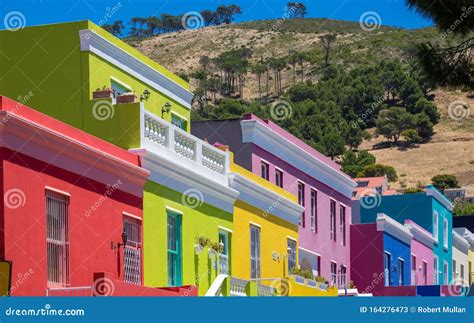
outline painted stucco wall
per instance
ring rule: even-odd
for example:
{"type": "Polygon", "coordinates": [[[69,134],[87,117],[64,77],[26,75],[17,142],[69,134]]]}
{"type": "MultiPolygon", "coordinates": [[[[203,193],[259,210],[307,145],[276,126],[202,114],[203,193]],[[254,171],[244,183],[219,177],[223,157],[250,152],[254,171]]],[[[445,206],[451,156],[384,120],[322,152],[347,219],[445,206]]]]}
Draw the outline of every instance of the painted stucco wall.
{"type": "Polygon", "coordinates": [[[368,201],[364,203],[367,197],[361,199],[359,205],[360,219],[362,223],[368,223],[375,222],[378,213],[385,213],[395,220],[403,224],[405,220],[411,220],[429,232],[433,233],[433,221],[434,213],[438,212],[438,242],[433,247],[434,254],[438,256],[438,282],[444,283],[443,264],[445,260],[448,265],[448,272],[447,283],[451,280],[452,266],[451,262],[452,258],[451,252],[452,246],[452,239],[450,233],[448,236],[448,247],[444,249],[443,242],[443,222],[445,217],[448,221],[448,233],[452,231],[452,213],[432,196],[427,196],[425,192],[420,193],[386,196],[378,196],[378,203],[372,204],[368,201]]]}
{"type": "Polygon", "coordinates": [[[233,215],[204,203],[189,204],[183,203],[183,194],[150,181],[145,186],[144,201],[144,285],[152,287],[168,287],[167,246],[167,209],[180,214],[182,223],[182,285],[197,285],[199,290],[199,295],[204,295],[218,273],[213,259],[209,259],[206,247],[198,256],[194,248],[197,236],[205,236],[213,242],[218,242],[219,226],[232,230],[233,226],[233,215]]]}
{"type": "Polygon", "coordinates": [[[261,175],[261,161],[263,160],[269,164],[270,182],[275,183],[275,172],[276,168],[282,169],[284,173],[283,188],[295,194],[298,192],[298,181],[305,183],[305,227],[299,226],[299,239],[300,247],[304,248],[320,255],[321,259],[321,268],[319,271],[320,275],[330,281],[331,269],[331,261],[337,262],[338,268],[342,265],[346,266],[348,271],[347,281],[350,280],[350,272],[349,268],[350,264],[349,250],[350,232],[349,227],[352,221],[351,210],[351,200],[338,192],[306,174],[305,173],[257,146],[253,145],[252,164],[252,171],[256,174],[261,175]],[[317,190],[317,214],[316,218],[317,232],[311,231],[311,188],[317,190]],[[336,241],[330,240],[330,202],[333,198],[336,202],[336,241]],[[342,239],[340,231],[340,217],[339,213],[341,204],[346,207],[346,245],[342,246],[342,239]]]}
{"type": "Polygon", "coordinates": [[[458,285],[463,284],[461,285],[468,286],[468,274],[469,270],[468,263],[468,254],[463,250],[458,249],[456,246],[453,246],[452,251],[452,260],[456,262],[456,268],[453,267],[453,279],[452,283],[458,285]],[[464,278],[461,277],[461,265],[465,266],[464,267],[464,278]],[[454,273],[456,273],[456,276],[454,276],[454,273]]]}
{"type": "Polygon", "coordinates": [[[468,253],[468,273],[469,271],[468,279],[469,285],[472,285],[474,282],[474,246],[471,246],[468,253]]]}
{"type": "MultiPolygon", "coordinates": [[[[236,201],[234,209],[234,227],[232,249],[232,275],[238,278],[247,280],[251,278],[250,271],[250,226],[253,225],[260,227],[260,237],[261,247],[260,251],[261,267],[261,278],[281,278],[288,275],[288,264],[285,256],[287,253],[287,239],[289,237],[297,241],[298,237],[297,227],[270,214],[264,215],[263,211],[248,204],[241,201],[236,201]],[[275,252],[277,257],[272,257],[275,252]]],[[[271,281],[263,281],[262,284],[271,284],[271,281]]]]}
{"type": "MultiPolygon", "coordinates": [[[[384,251],[389,252],[391,255],[390,261],[391,260],[390,268],[391,272],[390,277],[390,286],[400,286],[411,285],[410,268],[410,262],[411,264],[410,255],[410,245],[385,232],[383,237],[384,245],[384,251]],[[403,281],[401,285],[399,282],[399,277],[400,267],[398,262],[400,258],[404,261],[403,270],[403,281]]],[[[383,260],[383,254],[382,257],[383,260]]]]}
{"type": "MultiPolygon", "coordinates": [[[[108,33],[98,26],[89,21],[76,22],[27,27],[13,33],[7,30],[0,31],[0,46],[3,54],[0,58],[0,70],[5,71],[0,77],[0,87],[2,94],[18,100],[42,112],[78,128],[108,140],[129,135],[131,129],[136,131],[134,124],[140,121],[136,118],[130,119],[128,124],[123,124],[118,111],[126,109],[118,104],[112,107],[102,104],[102,116],[109,115],[105,121],[94,120],[92,106],[100,100],[92,100],[92,91],[105,86],[110,87],[112,77],[128,85],[139,96],[147,88],[151,93],[145,108],[161,117],[161,107],[169,101],[172,110],[189,121],[189,110],[141,81],[90,52],[80,52],[79,30],[91,29],[117,46],[160,72],[184,88],[189,90],[189,84],[122,41],[108,33]],[[109,134],[104,134],[104,128],[108,128],[109,134]]],[[[162,114],[165,120],[171,121],[171,112],[162,114]]],[[[116,144],[122,145],[125,139],[121,138],[116,144]]],[[[132,137],[137,135],[131,132],[132,137]]]]}
{"type": "Polygon", "coordinates": [[[357,224],[351,225],[351,240],[350,244],[351,266],[351,278],[360,293],[373,293],[383,288],[384,284],[383,243],[383,233],[377,231],[375,222],[368,224],[357,224]]]}
{"type": "Polygon", "coordinates": [[[123,280],[122,250],[118,253],[110,248],[110,244],[121,242],[123,211],[142,218],[142,199],[117,190],[108,198],[104,199],[104,195],[108,188],[105,184],[101,184],[86,176],[72,173],[36,160],[25,155],[1,148],[2,197],[13,189],[20,190],[24,195],[24,205],[16,208],[9,208],[2,203],[0,243],[0,252],[2,259],[13,261],[12,284],[15,288],[12,295],[45,296],[47,280],[46,233],[46,209],[45,190],[47,186],[70,194],[69,215],[70,269],[70,278],[71,286],[91,286],[94,272],[109,272],[114,279],[123,280]],[[87,211],[100,201],[100,205],[93,213],[87,211]],[[27,277],[19,282],[19,277],[27,277]]]}
{"type": "Polygon", "coordinates": [[[416,257],[416,285],[424,285],[423,267],[423,262],[427,262],[427,278],[426,276],[427,284],[425,285],[433,285],[433,273],[434,275],[433,265],[434,257],[432,248],[430,248],[416,239],[412,239],[411,244],[411,254],[416,257]]]}
{"type": "MultiPolygon", "coordinates": [[[[211,143],[219,142],[230,146],[230,150],[234,152],[234,159],[236,163],[260,176],[261,175],[260,160],[264,159],[270,166],[269,181],[275,184],[275,167],[278,167],[284,171],[284,188],[294,194],[297,194],[297,179],[305,183],[306,219],[306,228],[299,228],[299,240],[300,246],[321,256],[321,265],[320,274],[328,280],[330,279],[330,261],[337,261],[338,267],[343,264],[347,267],[347,281],[350,281],[350,272],[349,249],[350,233],[349,226],[352,221],[351,208],[351,199],[343,196],[336,190],[327,186],[259,147],[253,144],[242,143],[241,119],[232,119],[234,120],[203,121],[192,123],[192,133],[202,139],[206,138],[211,143]],[[310,212],[311,206],[310,202],[311,186],[319,192],[317,197],[318,205],[318,233],[311,232],[310,223],[310,212]],[[330,197],[337,201],[336,210],[336,217],[337,241],[330,241],[329,211],[330,197]],[[342,202],[346,207],[346,246],[341,245],[339,226],[340,221],[339,214],[339,206],[342,202]]],[[[267,125],[273,130],[297,145],[301,144],[303,148],[312,153],[314,157],[320,159],[329,164],[337,171],[338,166],[326,157],[303,144],[298,139],[269,121],[267,125]]]]}

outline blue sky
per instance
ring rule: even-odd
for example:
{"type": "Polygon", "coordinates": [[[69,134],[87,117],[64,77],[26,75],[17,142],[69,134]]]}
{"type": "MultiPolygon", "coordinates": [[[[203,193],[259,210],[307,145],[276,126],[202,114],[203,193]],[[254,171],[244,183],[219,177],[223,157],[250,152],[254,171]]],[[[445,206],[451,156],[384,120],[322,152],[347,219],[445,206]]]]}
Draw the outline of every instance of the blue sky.
{"type": "MultiPolygon", "coordinates": [[[[4,29],[4,16],[13,11],[18,11],[23,15],[27,26],[59,22],[88,19],[98,23],[105,18],[107,13],[112,8],[120,3],[119,10],[108,20],[112,21],[121,19],[125,22],[129,21],[131,17],[138,16],[145,17],[164,13],[181,14],[191,11],[199,11],[205,9],[214,9],[220,5],[237,4],[242,8],[243,14],[238,17],[238,21],[247,20],[279,18],[283,16],[285,6],[288,0],[156,0],[152,1],[148,0],[0,0],[0,29],[4,29]]],[[[415,28],[431,26],[431,22],[421,17],[407,7],[404,0],[298,0],[308,7],[308,17],[325,18],[359,21],[360,16],[366,11],[374,11],[379,14],[383,25],[395,26],[407,28],[415,28]]]]}

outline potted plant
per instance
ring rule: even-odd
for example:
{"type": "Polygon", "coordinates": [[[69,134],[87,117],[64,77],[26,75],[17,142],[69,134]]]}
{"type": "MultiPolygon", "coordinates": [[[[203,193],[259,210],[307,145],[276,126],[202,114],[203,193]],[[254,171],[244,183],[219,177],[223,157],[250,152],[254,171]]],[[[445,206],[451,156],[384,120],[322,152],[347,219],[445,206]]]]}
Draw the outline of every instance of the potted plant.
{"type": "Polygon", "coordinates": [[[222,243],[212,242],[209,249],[209,257],[211,257],[221,253],[223,253],[224,249],[224,245],[222,243]]]}
{"type": "Polygon", "coordinates": [[[93,92],[93,99],[97,99],[112,98],[113,96],[113,92],[111,88],[104,86],[103,85],[102,89],[98,88],[93,92]]]}
{"type": "Polygon", "coordinates": [[[199,236],[197,239],[197,243],[195,245],[195,250],[198,255],[210,242],[209,238],[203,236],[199,236]]]}
{"type": "Polygon", "coordinates": [[[133,92],[127,92],[117,96],[117,102],[118,104],[123,103],[132,103],[136,102],[137,97],[135,93],[133,92]]]}

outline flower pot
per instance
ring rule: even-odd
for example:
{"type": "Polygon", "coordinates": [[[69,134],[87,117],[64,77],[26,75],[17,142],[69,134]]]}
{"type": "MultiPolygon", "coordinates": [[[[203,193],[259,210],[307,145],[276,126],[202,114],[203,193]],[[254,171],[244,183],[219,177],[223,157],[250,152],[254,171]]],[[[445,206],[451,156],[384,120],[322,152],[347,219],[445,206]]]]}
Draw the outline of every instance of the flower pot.
{"type": "Polygon", "coordinates": [[[93,99],[98,99],[111,98],[113,97],[113,93],[111,89],[106,89],[108,90],[102,90],[94,91],[93,94],[93,99]]]}
{"type": "Polygon", "coordinates": [[[122,95],[117,97],[117,102],[118,104],[127,103],[132,103],[136,102],[136,98],[137,98],[135,94],[128,94],[126,95],[122,95]]]}
{"type": "Polygon", "coordinates": [[[195,252],[196,254],[200,254],[201,253],[203,249],[201,245],[200,244],[196,244],[195,247],[195,252]]]}
{"type": "Polygon", "coordinates": [[[208,255],[210,259],[215,257],[216,255],[216,253],[214,249],[210,248],[208,250],[208,255]]]}

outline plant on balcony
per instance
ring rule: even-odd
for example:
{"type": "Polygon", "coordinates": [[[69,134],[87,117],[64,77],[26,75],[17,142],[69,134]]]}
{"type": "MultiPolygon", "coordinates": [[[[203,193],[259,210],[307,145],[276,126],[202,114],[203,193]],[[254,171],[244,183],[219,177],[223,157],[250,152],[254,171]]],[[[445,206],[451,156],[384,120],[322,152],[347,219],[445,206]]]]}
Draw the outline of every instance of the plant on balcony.
{"type": "Polygon", "coordinates": [[[354,282],[355,281],[350,280],[348,286],[349,289],[355,289],[357,288],[354,282]]]}
{"type": "Polygon", "coordinates": [[[200,236],[196,238],[197,242],[195,245],[195,250],[198,255],[210,242],[210,239],[204,236],[200,236]]]}
{"type": "Polygon", "coordinates": [[[309,279],[314,279],[314,276],[310,270],[304,270],[300,268],[294,267],[292,269],[291,267],[290,273],[291,275],[295,275],[303,277],[309,279]]]}
{"type": "Polygon", "coordinates": [[[118,104],[125,103],[132,103],[136,102],[137,97],[135,93],[133,92],[127,92],[117,96],[117,102],[118,104]]]}
{"type": "Polygon", "coordinates": [[[106,86],[103,86],[101,90],[101,88],[97,88],[93,93],[93,99],[97,99],[112,98],[113,94],[113,93],[112,89],[106,86]]]}
{"type": "Polygon", "coordinates": [[[328,284],[328,282],[326,278],[321,276],[317,276],[313,279],[316,281],[320,283],[328,284]]]}
{"type": "Polygon", "coordinates": [[[220,254],[224,252],[224,245],[220,243],[216,242],[211,242],[210,244],[209,253],[209,257],[214,256],[218,254],[220,254]]]}

